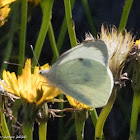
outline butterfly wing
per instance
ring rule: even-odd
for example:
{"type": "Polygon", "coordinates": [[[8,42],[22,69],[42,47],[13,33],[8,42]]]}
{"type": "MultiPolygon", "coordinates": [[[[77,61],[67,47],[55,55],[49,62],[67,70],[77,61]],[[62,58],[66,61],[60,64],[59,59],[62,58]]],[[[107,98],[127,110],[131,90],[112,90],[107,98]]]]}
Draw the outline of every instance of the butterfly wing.
{"type": "Polygon", "coordinates": [[[41,74],[47,77],[47,80],[52,84],[61,89],[64,93],[69,95],[79,101],[95,108],[97,107],[101,107],[105,105],[109,98],[113,87],[113,77],[108,67],[108,53],[107,48],[104,42],[100,40],[94,41],[96,40],[91,40],[93,41],[88,41],[81,44],[69,50],[62,54],[53,66],[48,70],[41,70],[41,74]]]}
{"type": "Polygon", "coordinates": [[[69,50],[62,54],[56,62],[52,67],[55,67],[62,64],[66,63],[68,61],[78,58],[82,58],[91,59],[99,62],[103,64],[104,65],[108,66],[108,51],[106,45],[103,41],[99,40],[90,40],[92,41],[85,42],[69,50]]]}
{"type": "Polygon", "coordinates": [[[105,66],[98,62],[94,60],[82,58],[76,58],[76,59],[68,61],[62,65],[60,65],[54,69],[55,68],[50,69],[46,75],[48,80],[52,83],[57,87],[61,89],[64,93],[69,95],[76,99],[77,100],[87,105],[91,106],[95,108],[104,106],[108,100],[108,99],[110,96],[113,85],[113,82],[112,75],[109,69],[105,66]]]}

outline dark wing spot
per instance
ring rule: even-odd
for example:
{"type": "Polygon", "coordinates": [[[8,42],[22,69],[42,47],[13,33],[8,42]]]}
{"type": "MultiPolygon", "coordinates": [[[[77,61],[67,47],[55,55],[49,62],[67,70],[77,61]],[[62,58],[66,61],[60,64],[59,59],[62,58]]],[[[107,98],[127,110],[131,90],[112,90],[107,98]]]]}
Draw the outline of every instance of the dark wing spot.
{"type": "Polygon", "coordinates": [[[85,59],[82,58],[77,59],[81,62],[85,59]]]}
{"type": "Polygon", "coordinates": [[[91,60],[80,58],[79,59],[79,60],[83,65],[87,67],[91,67],[92,65],[90,61],[91,60]]]}

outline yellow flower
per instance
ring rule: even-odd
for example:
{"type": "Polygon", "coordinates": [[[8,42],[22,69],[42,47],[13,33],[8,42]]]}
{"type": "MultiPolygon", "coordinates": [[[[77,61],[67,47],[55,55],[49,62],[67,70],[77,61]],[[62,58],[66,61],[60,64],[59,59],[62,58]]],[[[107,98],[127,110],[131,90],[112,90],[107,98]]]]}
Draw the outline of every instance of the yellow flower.
{"type": "MultiPolygon", "coordinates": [[[[31,103],[35,103],[37,107],[46,101],[50,101],[51,100],[59,94],[60,94],[61,91],[54,87],[48,86],[47,82],[45,77],[42,77],[39,73],[39,67],[36,66],[34,69],[34,73],[32,75],[31,72],[31,60],[29,59],[28,58],[25,64],[25,68],[22,71],[22,75],[17,77],[16,76],[14,72],[10,73],[11,72],[3,70],[3,80],[5,81],[6,85],[2,84],[6,90],[14,95],[19,97],[25,101],[31,103]]],[[[49,65],[47,64],[40,68],[45,69],[49,69],[49,65]]]]}
{"type": "Polygon", "coordinates": [[[9,5],[13,2],[17,0],[1,0],[0,3],[0,8],[5,7],[3,6],[9,5]]]}
{"type": "Polygon", "coordinates": [[[66,95],[67,98],[71,106],[72,106],[78,109],[93,109],[91,107],[84,104],[76,100],[70,96],[66,95]]]}
{"type": "Polygon", "coordinates": [[[2,24],[3,26],[6,21],[6,19],[11,9],[9,7],[10,4],[16,0],[1,0],[0,3],[0,26],[1,28],[2,24]]]}
{"type": "Polygon", "coordinates": [[[127,56],[128,58],[129,53],[131,50],[134,43],[134,39],[130,33],[130,32],[125,31],[125,33],[124,34],[120,33],[122,32],[118,33],[116,28],[114,27],[111,28],[111,31],[108,31],[110,30],[104,28],[104,26],[101,27],[101,32],[99,36],[97,37],[99,38],[105,42],[107,46],[109,55],[109,65],[110,69],[112,72],[115,79],[116,80],[118,80],[120,76],[120,74],[124,66],[124,61],[125,63],[127,56]]]}
{"type": "Polygon", "coordinates": [[[140,39],[138,40],[136,40],[135,45],[140,45],[140,39]]]}

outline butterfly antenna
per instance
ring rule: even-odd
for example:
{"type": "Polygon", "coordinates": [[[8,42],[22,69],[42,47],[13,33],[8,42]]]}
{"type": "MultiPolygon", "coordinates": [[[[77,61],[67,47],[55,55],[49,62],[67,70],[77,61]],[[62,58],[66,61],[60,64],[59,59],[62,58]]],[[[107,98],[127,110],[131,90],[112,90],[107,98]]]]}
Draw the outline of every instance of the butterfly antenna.
{"type": "MultiPolygon", "coordinates": [[[[19,66],[25,66],[25,65],[13,63],[5,61],[2,63],[6,64],[19,66]]],[[[31,68],[35,68],[33,67],[31,66],[31,68]]]]}
{"type": "Polygon", "coordinates": [[[2,63],[7,64],[20,66],[24,66],[25,65],[13,63],[5,61],[2,63]]]}
{"type": "Polygon", "coordinates": [[[39,69],[41,67],[38,61],[34,52],[33,47],[31,44],[30,47],[33,53],[35,60],[36,61],[38,66],[39,66],[39,69]]]}

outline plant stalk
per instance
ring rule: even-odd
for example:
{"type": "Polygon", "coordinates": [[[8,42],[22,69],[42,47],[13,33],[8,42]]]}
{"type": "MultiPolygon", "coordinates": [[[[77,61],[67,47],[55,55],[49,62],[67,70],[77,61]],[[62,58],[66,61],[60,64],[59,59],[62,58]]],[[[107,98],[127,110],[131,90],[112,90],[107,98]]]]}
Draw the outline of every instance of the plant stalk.
{"type": "Polygon", "coordinates": [[[102,138],[103,131],[104,125],[105,122],[112,108],[116,97],[116,94],[117,90],[115,86],[112,91],[112,93],[107,104],[104,106],[101,112],[97,121],[96,127],[95,130],[95,140],[101,140],[102,138]]]}

